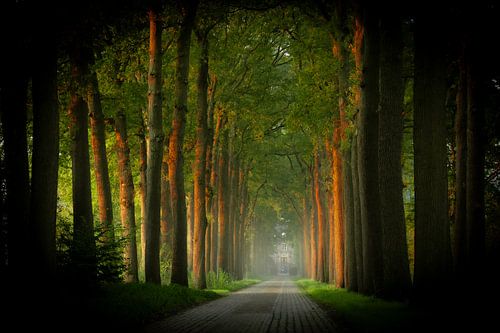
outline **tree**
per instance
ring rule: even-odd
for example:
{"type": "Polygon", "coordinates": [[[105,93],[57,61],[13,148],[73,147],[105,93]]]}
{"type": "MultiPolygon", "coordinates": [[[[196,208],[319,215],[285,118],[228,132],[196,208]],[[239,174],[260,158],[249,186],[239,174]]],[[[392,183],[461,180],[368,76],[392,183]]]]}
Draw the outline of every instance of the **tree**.
{"type": "Polygon", "coordinates": [[[85,89],[89,73],[89,49],[80,49],[75,47],[71,55],[71,65],[72,75],[70,103],[68,110],[68,115],[70,119],[71,152],[72,162],[73,224],[73,246],[72,253],[77,272],[76,278],[83,283],[92,284],[96,281],[96,247],[94,233],[90,179],[89,145],[88,140],[88,107],[80,91],[85,89]]]}
{"type": "Polygon", "coordinates": [[[120,183],[120,201],[121,221],[123,229],[123,237],[126,238],[126,245],[124,251],[124,258],[127,269],[125,279],[126,282],[138,282],[138,264],[137,251],[136,232],[135,217],[134,194],[134,186],[130,161],[130,150],[128,141],[126,117],[124,112],[119,112],[115,119],[115,127],[117,147],[118,163],[118,171],[120,183]]]}
{"type": "Polygon", "coordinates": [[[199,70],[197,83],[198,93],[196,140],[196,153],[193,173],[194,177],[194,193],[193,198],[194,212],[193,266],[194,284],[198,289],[206,289],[205,262],[205,232],[207,224],[206,211],[206,165],[208,138],[208,125],[207,121],[208,103],[208,51],[209,47],[208,42],[208,30],[196,32],[201,51],[199,62],[199,70]]]}
{"type": "Polygon", "coordinates": [[[174,237],[172,271],[172,275],[171,282],[188,286],[187,269],[186,222],[186,211],[183,166],[183,157],[182,148],[185,128],[187,108],[188,81],[189,67],[189,57],[191,42],[191,35],[197,8],[197,0],[179,3],[182,19],[179,33],[177,41],[177,56],[175,86],[175,101],[172,125],[172,131],[169,143],[169,171],[171,194],[172,208],[174,224],[174,237]]]}
{"type": "Polygon", "coordinates": [[[159,14],[158,8],[151,7],[149,11],[150,31],[150,57],[148,79],[148,118],[149,140],[147,159],[147,175],[145,220],[144,220],[146,232],[145,245],[145,272],[146,282],[161,284],[160,271],[159,252],[160,230],[160,191],[161,169],[164,138],[162,128],[161,57],[161,44],[162,24],[159,14]]]}
{"type": "MultiPolygon", "coordinates": [[[[57,50],[55,38],[38,35],[37,45],[41,46],[43,40],[45,51],[42,55],[38,56],[34,68],[32,88],[33,104],[33,144],[31,190],[30,223],[34,237],[32,254],[37,257],[33,261],[36,265],[36,270],[43,281],[47,284],[53,283],[56,276],[56,220],[59,156],[59,110],[57,90],[57,50]]],[[[49,36],[54,32],[49,30],[49,36]]]]}
{"type": "Polygon", "coordinates": [[[321,190],[322,191],[320,180],[321,171],[320,156],[321,152],[320,152],[318,147],[316,147],[314,158],[314,183],[315,195],[314,193],[317,215],[317,221],[318,226],[317,239],[317,274],[316,278],[320,281],[325,282],[326,280],[325,264],[326,260],[325,255],[325,220],[324,207],[321,190]]]}
{"type": "Polygon", "coordinates": [[[358,123],[358,148],[359,187],[363,248],[363,275],[364,279],[362,292],[366,294],[374,294],[382,289],[382,279],[383,271],[381,235],[378,185],[378,121],[377,108],[379,101],[378,83],[379,79],[379,36],[377,10],[371,7],[364,9],[363,18],[364,38],[363,67],[361,89],[361,106],[358,123]]]}
{"type": "Polygon", "coordinates": [[[101,225],[105,232],[105,236],[108,241],[114,239],[113,215],[113,211],[107,154],[106,151],[106,141],[104,116],[101,105],[101,100],[96,71],[91,69],[87,85],[87,94],[86,98],[90,117],[91,136],[91,140],[94,159],[94,165],[97,189],[97,194],[99,209],[99,217],[101,225]]]}
{"type": "Polygon", "coordinates": [[[384,272],[383,289],[380,294],[384,297],[394,299],[405,299],[409,295],[411,287],[411,280],[409,267],[402,190],[402,171],[401,162],[403,131],[403,121],[402,116],[404,92],[403,75],[403,63],[402,59],[403,47],[401,21],[397,13],[381,14],[380,26],[380,104],[378,112],[378,168],[380,207],[380,216],[382,231],[383,268],[384,272]]]}
{"type": "Polygon", "coordinates": [[[443,41],[445,23],[442,18],[446,16],[442,9],[430,12],[421,7],[416,18],[415,39],[414,119],[415,210],[415,261],[414,280],[415,296],[417,300],[423,300],[437,292],[443,295],[443,290],[449,282],[450,266],[450,242],[448,214],[446,124],[446,111],[445,104],[447,88],[446,83],[446,62],[445,57],[446,45],[443,41]]]}

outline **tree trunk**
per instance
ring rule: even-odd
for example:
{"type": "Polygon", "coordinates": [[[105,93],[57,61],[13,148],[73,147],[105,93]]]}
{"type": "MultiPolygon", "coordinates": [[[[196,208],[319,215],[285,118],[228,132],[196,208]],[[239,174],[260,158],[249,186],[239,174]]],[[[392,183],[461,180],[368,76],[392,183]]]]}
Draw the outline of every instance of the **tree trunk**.
{"type": "Polygon", "coordinates": [[[466,281],[467,235],[466,184],[467,143],[467,74],[465,60],[466,62],[464,45],[458,60],[458,79],[456,101],[455,128],[455,168],[456,172],[455,179],[455,183],[454,242],[455,274],[458,280],[466,281]]]}
{"type": "Polygon", "coordinates": [[[311,248],[310,243],[311,242],[310,235],[310,209],[311,209],[308,198],[309,198],[308,193],[307,184],[306,182],[304,187],[303,206],[303,219],[302,223],[303,235],[303,259],[304,257],[303,264],[304,268],[303,277],[309,277],[310,275],[311,248]]]}
{"type": "Polygon", "coordinates": [[[380,211],[382,231],[382,242],[384,277],[384,283],[381,295],[386,298],[402,300],[408,297],[411,289],[411,280],[409,267],[404,210],[402,192],[403,187],[401,162],[403,131],[403,119],[402,115],[404,92],[402,52],[403,48],[401,21],[396,13],[389,16],[382,14],[380,29],[380,95],[378,145],[380,211]]]}
{"type": "Polygon", "coordinates": [[[209,205],[211,214],[211,257],[210,259],[211,263],[210,270],[217,273],[218,267],[218,194],[215,190],[218,188],[218,176],[220,173],[219,165],[220,131],[223,125],[223,115],[220,108],[217,113],[217,121],[215,127],[215,131],[213,135],[212,151],[212,157],[210,161],[211,165],[210,170],[209,205]]]}
{"type": "Polygon", "coordinates": [[[100,94],[98,86],[97,73],[92,69],[88,79],[87,90],[87,101],[90,117],[91,137],[91,141],[94,159],[94,168],[96,180],[100,226],[101,226],[105,241],[110,241],[114,238],[113,215],[113,210],[107,157],[104,115],[102,111],[100,94]]]}
{"type": "Polygon", "coordinates": [[[449,282],[450,264],[450,252],[448,210],[447,172],[446,111],[445,105],[446,95],[446,69],[444,36],[442,32],[445,26],[443,22],[444,13],[437,11],[428,12],[426,7],[416,18],[415,45],[414,117],[415,221],[415,260],[414,281],[415,295],[417,300],[427,301],[429,296],[443,295],[449,282]]]}
{"type": "Polygon", "coordinates": [[[341,144],[345,137],[346,122],[345,117],[348,95],[349,63],[347,46],[343,42],[342,37],[339,41],[334,41],[333,52],[341,66],[338,79],[339,89],[339,117],[334,121],[333,152],[333,162],[332,167],[333,175],[334,225],[334,243],[335,265],[335,283],[336,287],[340,288],[344,287],[344,280],[345,270],[344,263],[345,259],[344,255],[345,225],[346,219],[343,202],[344,194],[344,181],[343,158],[341,152],[341,144]]]}
{"type": "Polygon", "coordinates": [[[362,292],[366,294],[376,294],[382,287],[383,268],[379,204],[378,177],[378,121],[377,108],[379,101],[378,81],[379,77],[379,42],[378,19],[371,9],[365,9],[364,18],[364,56],[361,99],[361,107],[359,117],[359,138],[358,151],[360,206],[362,229],[363,249],[364,279],[362,292]]]}
{"type": "MultiPolygon", "coordinates": [[[[355,248],[356,264],[357,290],[359,291],[363,290],[363,283],[364,279],[363,270],[364,265],[363,260],[363,246],[361,217],[360,204],[359,176],[358,147],[359,137],[355,131],[352,139],[351,154],[351,166],[353,193],[353,214],[354,234],[355,248]]],[[[354,31],[354,39],[352,52],[355,60],[355,77],[360,79],[362,74],[362,61],[364,29],[361,21],[359,17],[356,17],[354,31]]],[[[357,84],[354,88],[354,105],[358,112],[361,108],[361,87],[357,84]]],[[[353,121],[355,130],[359,128],[358,115],[356,115],[353,121]]]]}
{"type": "Polygon", "coordinates": [[[196,14],[197,5],[197,1],[191,1],[182,5],[181,12],[183,16],[177,41],[177,56],[175,86],[175,101],[169,150],[169,173],[171,188],[171,195],[174,226],[174,239],[172,269],[172,275],[171,282],[186,286],[188,286],[187,265],[186,222],[186,211],[184,181],[183,164],[183,147],[187,108],[188,81],[189,71],[189,58],[191,42],[191,35],[196,14]]]}
{"type": "MultiPolygon", "coordinates": [[[[7,243],[6,256],[10,282],[17,283],[19,279],[26,279],[28,275],[27,268],[30,254],[26,245],[26,236],[29,232],[30,187],[29,182],[29,168],[26,123],[28,78],[22,69],[24,65],[19,64],[14,68],[19,68],[21,73],[14,73],[9,70],[7,74],[2,73],[2,84],[0,92],[2,134],[4,143],[3,150],[5,166],[6,195],[5,202],[5,212],[7,227],[7,243]]],[[[13,62],[7,66],[12,66],[13,62]]],[[[15,61],[19,59],[11,59],[15,61]]]]}
{"type": "MultiPolygon", "coordinates": [[[[163,247],[167,251],[171,251],[172,245],[172,237],[173,231],[172,224],[173,226],[172,215],[171,203],[170,196],[170,190],[168,168],[168,151],[169,150],[165,149],[162,159],[161,182],[161,197],[160,220],[161,240],[161,244],[160,248],[163,247]]],[[[165,148],[168,148],[168,138],[165,143],[165,148]]]]}
{"type": "Polygon", "coordinates": [[[187,231],[187,265],[188,271],[192,271],[193,265],[193,195],[191,189],[186,195],[186,209],[187,231]]]}
{"type": "Polygon", "coordinates": [[[219,170],[217,198],[218,200],[218,263],[218,270],[222,270],[228,273],[228,248],[227,241],[228,243],[227,231],[227,205],[228,171],[228,129],[224,129],[223,136],[221,142],[221,150],[219,158],[219,170]]]}
{"type": "Polygon", "coordinates": [[[317,147],[314,158],[314,172],[315,194],[315,201],[317,209],[318,226],[317,249],[317,274],[316,278],[318,281],[325,282],[325,248],[324,244],[325,240],[325,218],[323,209],[324,209],[322,197],[322,190],[320,176],[321,178],[321,173],[320,152],[317,147]]]}
{"type": "Polygon", "coordinates": [[[71,146],[72,168],[73,217],[73,247],[72,251],[73,261],[76,266],[76,274],[75,278],[81,283],[85,285],[91,285],[95,283],[97,270],[96,269],[96,247],[94,235],[94,228],[92,208],[89,152],[88,131],[88,109],[83,97],[78,93],[79,89],[83,89],[85,86],[84,80],[88,77],[88,63],[80,57],[85,57],[80,51],[75,52],[76,56],[71,59],[72,63],[72,73],[73,85],[70,94],[70,103],[68,111],[68,115],[70,119],[70,134],[72,142],[71,146]]]}
{"type": "Polygon", "coordinates": [[[207,272],[212,270],[212,236],[214,221],[214,217],[212,213],[213,185],[211,182],[213,171],[213,165],[212,161],[214,154],[214,121],[215,99],[215,93],[217,81],[217,77],[212,74],[210,84],[208,88],[208,97],[209,101],[207,111],[207,137],[206,160],[206,172],[205,170],[206,177],[205,181],[206,193],[206,200],[205,198],[207,222],[206,235],[205,268],[207,272]]]}
{"type": "Polygon", "coordinates": [[[315,196],[315,191],[316,183],[314,180],[314,171],[310,169],[311,173],[311,191],[309,195],[311,196],[311,203],[310,226],[310,251],[311,255],[310,266],[310,279],[316,280],[318,275],[317,274],[317,243],[318,239],[317,230],[317,208],[315,196]]]}
{"type": "Polygon", "coordinates": [[[159,252],[160,232],[160,202],[161,190],[160,186],[161,178],[161,169],[164,137],[162,129],[162,97],[161,93],[162,81],[161,76],[162,60],[161,43],[162,23],[159,17],[159,13],[154,9],[150,9],[149,13],[150,27],[149,69],[148,78],[148,122],[149,142],[147,158],[147,184],[145,218],[145,274],[146,282],[161,284],[159,252]]]}
{"type": "Polygon", "coordinates": [[[145,268],[145,257],[146,249],[145,251],[146,229],[145,219],[146,213],[146,204],[147,182],[147,145],[145,135],[145,128],[143,115],[143,111],[139,109],[140,122],[140,126],[138,134],[139,140],[139,178],[140,176],[139,185],[140,200],[141,220],[141,264],[144,270],[145,268]]]}
{"type": "Polygon", "coordinates": [[[199,70],[197,84],[198,93],[197,100],[197,113],[195,157],[195,161],[193,166],[194,196],[194,227],[193,256],[193,275],[195,288],[206,289],[205,262],[205,234],[207,225],[206,208],[206,195],[207,165],[206,160],[207,156],[208,136],[208,79],[209,59],[208,52],[209,48],[208,41],[208,31],[198,34],[198,41],[201,52],[199,62],[199,70]]]}
{"type": "MultiPolygon", "coordinates": [[[[32,88],[33,104],[33,145],[31,191],[31,225],[34,235],[33,242],[32,261],[35,265],[34,269],[40,278],[40,283],[46,286],[54,282],[56,273],[56,226],[59,144],[59,115],[57,89],[57,57],[56,46],[44,39],[46,50],[39,56],[34,71],[32,88]]],[[[15,148],[20,146],[18,141],[15,148]]]]}
{"type": "Polygon", "coordinates": [[[363,289],[363,250],[362,229],[360,213],[359,183],[357,140],[357,134],[353,138],[351,150],[351,164],[352,176],[353,192],[352,190],[353,198],[353,214],[354,234],[356,265],[357,287],[357,292],[363,289]]]}
{"type": "Polygon", "coordinates": [[[118,172],[120,187],[120,203],[121,221],[123,229],[123,236],[126,240],[124,251],[124,258],[126,265],[125,282],[138,282],[138,269],[137,248],[136,235],[135,214],[134,191],[134,186],[132,172],[130,164],[130,150],[128,140],[126,118],[124,112],[120,111],[115,120],[115,127],[117,147],[118,167],[118,172]]]}
{"type": "Polygon", "coordinates": [[[474,40],[473,47],[470,47],[470,59],[467,69],[467,153],[466,176],[466,220],[468,240],[467,243],[467,251],[468,281],[472,281],[481,284],[485,268],[485,200],[484,196],[485,190],[485,169],[485,156],[484,117],[484,106],[481,104],[485,99],[479,86],[482,80],[482,74],[480,70],[482,59],[480,55],[477,55],[479,46],[478,42],[474,40]]]}

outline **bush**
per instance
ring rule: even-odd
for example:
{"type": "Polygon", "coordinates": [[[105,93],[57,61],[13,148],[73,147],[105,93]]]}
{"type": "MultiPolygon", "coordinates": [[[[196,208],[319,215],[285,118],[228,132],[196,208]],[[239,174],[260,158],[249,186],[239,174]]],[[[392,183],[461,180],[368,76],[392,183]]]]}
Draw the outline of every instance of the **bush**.
{"type": "Polygon", "coordinates": [[[57,224],[56,237],[56,259],[58,275],[60,281],[74,281],[79,279],[83,270],[90,270],[86,266],[91,262],[95,260],[96,267],[96,282],[121,282],[126,268],[123,258],[123,252],[125,244],[127,240],[124,238],[116,238],[111,241],[105,239],[105,231],[101,228],[96,228],[94,234],[94,239],[96,246],[96,258],[89,261],[80,262],[76,259],[75,253],[78,253],[79,245],[74,242],[73,233],[73,224],[70,217],[66,218],[60,218],[57,224]]]}

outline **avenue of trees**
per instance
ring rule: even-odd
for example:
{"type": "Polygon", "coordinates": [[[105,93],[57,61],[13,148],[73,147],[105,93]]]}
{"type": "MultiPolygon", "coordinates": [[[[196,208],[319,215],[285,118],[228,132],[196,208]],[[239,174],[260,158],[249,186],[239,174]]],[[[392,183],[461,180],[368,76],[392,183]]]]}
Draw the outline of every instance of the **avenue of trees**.
{"type": "Polygon", "coordinates": [[[1,276],[8,283],[24,283],[33,279],[51,285],[61,281],[90,286],[105,280],[132,282],[172,283],[206,289],[208,276],[224,271],[236,279],[269,273],[268,258],[280,236],[275,226],[280,225],[295,248],[299,274],[349,290],[394,300],[421,300],[430,295],[451,293],[462,284],[478,285],[487,275],[494,278],[500,253],[500,135],[500,69],[495,51],[484,52],[500,10],[494,2],[428,8],[426,3],[386,10],[369,1],[133,1],[26,2],[5,0],[1,6],[1,36],[4,47],[0,64],[1,157],[0,256],[1,276]]]}

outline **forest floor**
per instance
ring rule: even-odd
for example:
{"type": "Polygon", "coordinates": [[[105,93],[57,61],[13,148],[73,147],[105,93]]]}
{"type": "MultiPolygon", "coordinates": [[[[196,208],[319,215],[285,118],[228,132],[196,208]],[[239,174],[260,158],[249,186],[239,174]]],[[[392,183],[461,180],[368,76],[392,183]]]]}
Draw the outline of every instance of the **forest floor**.
{"type": "Polygon", "coordinates": [[[278,277],[230,294],[229,296],[207,303],[162,320],[146,327],[145,332],[149,333],[170,332],[281,332],[337,332],[335,325],[318,305],[310,300],[304,293],[300,291],[296,284],[287,277],[278,277]]]}

